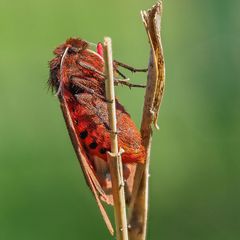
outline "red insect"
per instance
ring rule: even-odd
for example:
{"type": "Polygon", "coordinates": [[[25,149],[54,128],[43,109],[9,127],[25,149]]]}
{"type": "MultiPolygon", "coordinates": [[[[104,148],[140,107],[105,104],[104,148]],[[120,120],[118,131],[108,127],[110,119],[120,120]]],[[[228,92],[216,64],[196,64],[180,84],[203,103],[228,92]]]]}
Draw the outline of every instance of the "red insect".
{"type": "MultiPolygon", "coordinates": [[[[98,43],[96,51],[91,50],[89,45],[86,41],[79,39],[71,38],[54,50],[55,57],[50,62],[50,75],[49,84],[57,93],[69,133],[87,182],[92,190],[105,221],[111,233],[113,232],[111,224],[100,200],[100,199],[112,205],[111,186],[111,182],[107,160],[107,151],[110,151],[110,132],[108,120],[107,104],[105,98],[105,84],[103,50],[102,45],[98,43]]],[[[134,171],[135,163],[144,163],[145,159],[145,150],[141,142],[142,141],[140,133],[129,115],[121,104],[116,100],[117,123],[119,148],[123,149],[122,159],[124,168],[124,177],[127,183],[126,188],[127,193],[131,193],[132,182],[134,171]]],[[[114,66],[115,71],[121,74],[118,69],[119,64],[115,61],[114,66]]],[[[116,78],[117,83],[122,81],[116,78]]],[[[121,82],[130,85],[123,81],[121,82]]]]}

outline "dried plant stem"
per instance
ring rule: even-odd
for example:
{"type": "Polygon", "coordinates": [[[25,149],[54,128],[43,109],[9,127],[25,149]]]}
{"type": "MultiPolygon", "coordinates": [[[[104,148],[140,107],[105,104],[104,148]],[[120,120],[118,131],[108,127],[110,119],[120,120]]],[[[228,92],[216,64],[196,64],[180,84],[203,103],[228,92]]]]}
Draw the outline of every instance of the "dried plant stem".
{"type": "Polygon", "coordinates": [[[105,74],[107,77],[105,83],[106,95],[106,99],[108,103],[109,123],[111,130],[111,153],[108,153],[108,160],[110,171],[112,183],[112,191],[114,203],[114,210],[116,230],[117,240],[128,240],[128,234],[126,212],[124,187],[124,185],[122,169],[121,150],[119,152],[118,149],[117,128],[116,121],[116,112],[115,97],[114,88],[113,65],[112,52],[111,39],[106,37],[104,40],[104,50],[105,70],[105,74]]]}
{"type": "Polygon", "coordinates": [[[143,145],[145,146],[147,154],[145,165],[138,165],[136,171],[134,182],[134,188],[129,210],[129,222],[131,227],[129,231],[129,240],[145,240],[146,238],[147,221],[148,211],[149,168],[152,136],[152,124],[154,124],[156,128],[158,128],[157,123],[158,114],[165,84],[165,67],[160,32],[160,26],[162,7],[162,1],[158,1],[152,8],[147,11],[142,11],[141,13],[143,22],[145,26],[149,40],[150,46],[151,47],[148,71],[148,75],[147,86],[145,96],[143,113],[141,127],[141,133],[143,141],[143,145]]]}

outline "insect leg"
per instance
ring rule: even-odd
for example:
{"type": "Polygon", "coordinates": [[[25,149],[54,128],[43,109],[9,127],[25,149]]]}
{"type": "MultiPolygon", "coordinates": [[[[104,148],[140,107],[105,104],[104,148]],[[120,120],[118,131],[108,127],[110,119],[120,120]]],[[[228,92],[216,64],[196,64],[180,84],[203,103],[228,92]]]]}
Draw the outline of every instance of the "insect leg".
{"type": "Polygon", "coordinates": [[[106,97],[97,93],[92,89],[88,87],[85,86],[84,83],[81,83],[85,81],[85,79],[82,79],[78,77],[72,76],[71,79],[72,83],[76,86],[80,88],[86,92],[92,94],[93,96],[97,96],[97,97],[102,99],[103,101],[108,103],[112,103],[113,102],[108,100],[105,98],[106,97]]]}
{"type": "MultiPolygon", "coordinates": [[[[98,74],[106,79],[106,75],[103,73],[99,71],[93,67],[89,65],[84,63],[85,62],[78,61],[78,64],[82,67],[97,73],[98,74]]],[[[116,70],[118,74],[122,76],[125,79],[119,79],[114,77],[114,80],[116,84],[121,83],[124,85],[123,81],[124,82],[130,81],[128,80],[130,79],[126,77],[118,70],[116,70]]]]}
{"type": "Polygon", "coordinates": [[[86,80],[84,79],[83,79],[76,77],[72,76],[71,78],[71,82],[76,86],[82,89],[88,93],[89,93],[102,99],[105,99],[105,97],[97,93],[92,89],[87,87],[84,84],[80,83],[86,80]]]}
{"type": "Polygon", "coordinates": [[[149,70],[147,69],[141,69],[135,68],[126,64],[120,62],[116,60],[114,60],[114,63],[118,66],[122,67],[134,73],[137,72],[146,72],[149,70]]]}
{"type": "Polygon", "coordinates": [[[96,73],[105,78],[105,74],[100,71],[99,71],[95,68],[81,61],[76,62],[82,67],[86,69],[90,70],[96,73]]]}
{"type": "MultiPolygon", "coordinates": [[[[121,84],[130,87],[128,88],[136,87],[145,88],[146,86],[147,85],[136,84],[132,84],[128,82],[130,80],[127,78],[121,73],[120,73],[118,69],[117,71],[121,76],[125,78],[126,79],[122,79],[114,78],[114,81],[116,85],[120,83],[121,84]]],[[[93,67],[82,62],[78,61],[78,64],[83,67],[89,70],[91,70],[97,73],[103,77],[106,78],[105,74],[99,71],[93,67]]],[[[127,66],[126,68],[133,72],[142,71],[140,72],[145,72],[148,70],[146,69],[137,69],[133,68],[121,63],[117,62],[118,65],[123,64],[120,66],[127,66]]],[[[93,90],[91,89],[90,89],[91,91],[93,90]]]]}
{"type": "Polygon", "coordinates": [[[116,71],[119,75],[125,79],[127,79],[127,77],[117,69],[116,71]]]}
{"type": "Polygon", "coordinates": [[[134,87],[145,88],[146,86],[147,85],[138,84],[134,84],[127,82],[129,81],[119,79],[114,81],[116,85],[121,84],[129,87],[130,88],[134,87]]]}

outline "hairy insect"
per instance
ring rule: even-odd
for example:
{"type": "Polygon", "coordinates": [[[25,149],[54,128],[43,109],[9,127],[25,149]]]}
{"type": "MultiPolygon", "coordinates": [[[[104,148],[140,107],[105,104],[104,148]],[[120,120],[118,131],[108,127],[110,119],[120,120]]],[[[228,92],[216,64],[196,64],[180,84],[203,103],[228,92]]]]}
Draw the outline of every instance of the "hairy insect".
{"type": "MultiPolygon", "coordinates": [[[[112,205],[111,184],[111,180],[107,160],[107,152],[110,151],[110,132],[107,108],[107,103],[105,97],[105,79],[104,70],[103,49],[100,42],[97,46],[96,51],[91,50],[88,42],[77,38],[70,38],[63,44],[58,47],[54,50],[55,57],[50,62],[50,73],[49,86],[54,90],[59,99],[61,107],[65,120],[74,148],[79,160],[87,182],[93,193],[107,225],[111,233],[113,232],[112,226],[102,205],[101,200],[102,200],[112,205]]],[[[135,170],[135,163],[143,164],[146,156],[140,133],[129,115],[116,98],[116,110],[119,148],[124,150],[122,157],[124,172],[124,177],[127,183],[125,189],[128,196],[131,195],[132,182],[135,170]]],[[[141,85],[131,84],[125,79],[118,79],[115,75],[115,84],[121,83],[130,87],[144,87],[141,85]]],[[[115,73],[125,77],[118,69],[119,66],[130,67],[115,61],[114,66],[115,73]]],[[[144,71],[139,69],[130,68],[131,71],[144,71]]]]}

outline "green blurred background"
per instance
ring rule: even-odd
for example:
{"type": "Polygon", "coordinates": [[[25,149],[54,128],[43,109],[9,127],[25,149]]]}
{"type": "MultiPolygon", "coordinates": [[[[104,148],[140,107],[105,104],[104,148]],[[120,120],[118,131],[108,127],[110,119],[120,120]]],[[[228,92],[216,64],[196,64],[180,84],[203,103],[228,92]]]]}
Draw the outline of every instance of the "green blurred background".
{"type": "MultiPolygon", "coordinates": [[[[155,2],[151,0],[93,1],[74,0],[70,1],[45,0],[39,1],[24,0],[20,1],[0,0],[0,133],[0,240],[45,240],[112,239],[109,235],[91,194],[86,185],[68,136],[58,102],[48,89],[46,83],[49,75],[48,62],[53,56],[52,50],[70,36],[79,36],[92,42],[102,41],[104,36],[111,36],[113,41],[114,58],[138,67],[147,66],[149,49],[144,28],[141,22],[139,11],[150,7],[155,2]]],[[[227,1],[215,0],[206,1],[174,0],[165,0],[162,31],[167,74],[165,95],[159,117],[160,131],[155,131],[152,152],[150,187],[150,209],[148,235],[150,240],[164,239],[169,240],[181,239],[188,240],[240,240],[240,191],[239,187],[240,149],[240,69],[239,65],[240,47],[240,1],[236,0],[227,1]]],[[[143,100],[143,90],[118,87],[117,94],[139,126],[143,100]]],[[[129,74],[133,81],[143,83],[146,78],[144,74],[129,74]]]]}

